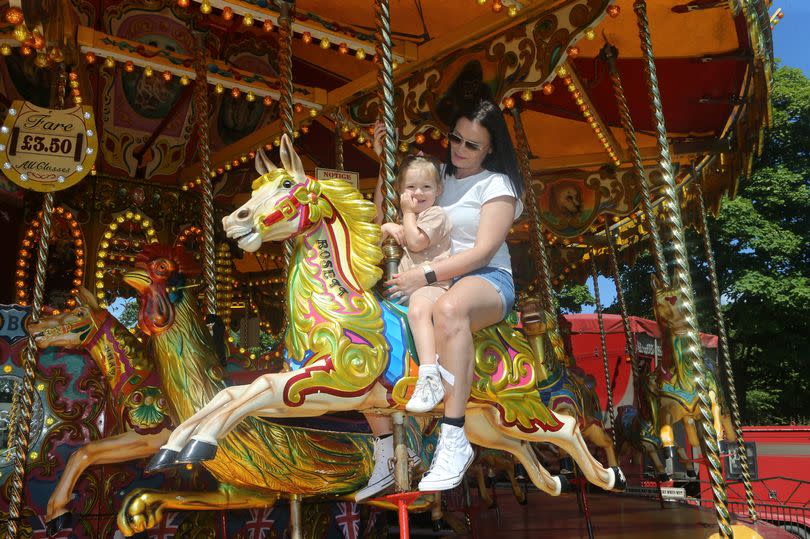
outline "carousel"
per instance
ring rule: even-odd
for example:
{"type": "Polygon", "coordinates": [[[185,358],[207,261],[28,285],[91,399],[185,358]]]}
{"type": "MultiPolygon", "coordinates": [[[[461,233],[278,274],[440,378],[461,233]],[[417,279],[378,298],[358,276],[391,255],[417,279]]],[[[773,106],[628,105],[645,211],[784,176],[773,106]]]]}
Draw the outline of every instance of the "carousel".
{"type": "Polygon", "coordinates": [[[0,23],[0,163],[0,246],[6,254],[0,264],[0,433],[0,526],[8,537],[112,538],[406,537],[424,520],[438,532],[477,537],[535,533],[556,537],[786,537],[759,517],[749,474],[707,220],[749,175],[769,123],[773,51],[768,0],[455,0],[451,2],[283,0],[9,0],[0,23]],[[477,452],[463,485],[446,492],[419,492],[416,486],[436,448],[442,412],[406,413],[405,406],[417,380],[418,360],[404,307],[387,300],[379,284],[395,272],[402,253],[391,238],[382,243],[373,198],[380,177],[383,222],[398,221],[394,182],[399,162],[418,152],[446,159],[455,117],[483,99],[499,105],[518,158],[525,209],[509,231],[508,241],[519,302],[505,320],[474,333],[474,376],[465,429],[477,452]],[[558,320],[558,290],[592,280],[601,345],[599,369],[577,365],[558,320]],[[663,347],[661,360],[649,361],[637,352],[633,319],[625,304],[619,271],[644,252],[654,261],[649,290],[663,347]],[[392,488],[358,504],[355,498],[374,468],[374,440],[363,413],[393,421],[392,488]],[[614,280],[629,372],[614,395],[617,373],[608,360],[599,276],[614,280]],[[695,298],[685,236],[687,226],[700,232],[712,294],[695,298]],[[693,478],[703,472],[711,494],[688,504],[664,501],[675,475],[693,478]],[[495,504],[484,476],[497,470],[510,478],[515,495],[493,521],[475,509],[495,504]],[[730,454],[742,471],[746,509],[729,509],[724,464],[730,454]],[[714,303],[716,326],[697,327],[697,300],[714,303]],[[196,428],[217,445],[191,438],[180,453],[166,448],[196,428]],[[717,356],[705,354],[700,331],[717,334],[717,356]],[[384,128],[380,154],[374,148],[374,125],[384,128]]]}

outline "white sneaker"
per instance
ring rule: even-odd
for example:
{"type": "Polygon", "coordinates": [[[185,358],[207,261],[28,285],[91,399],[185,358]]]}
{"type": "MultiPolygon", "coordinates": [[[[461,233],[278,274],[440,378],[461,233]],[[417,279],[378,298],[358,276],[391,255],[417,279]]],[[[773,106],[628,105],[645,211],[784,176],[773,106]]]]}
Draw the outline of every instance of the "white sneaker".
{"type": "Polygon", "coordinates": [[[417,380],[414,392],[405,407],[406,411],[414,413],[424,413],[429,411],[436,407],[436,405],[443,401],[445,394],[439,371],[437,366],[431,364],[420,366],[417,380]]]}
{"type": "Polygon", "coordinates": [[[466,471],[472,463],[474,458],[473,449],[467,439],[463,428],[449,425],[443,423],[437,447],[430,469],[423,477],[418,486],[418,490],[423,492],[448,490],[457,487],[462,481],[466,471]]]}
{"type": "MultiPolygon", "coordinates": [[[[383,439],[377,438],[374,439],[374,468],[369,479],[368,485],[355,493],[355,500],[359,502],[375,495],[393,485],[395,481],[393,473],[395,456],[394,453],[393,434],[383,439]]],[[[409,461],[409,465],[413,467],[419,465],[421,459],[408,447],[409,461]]]]}

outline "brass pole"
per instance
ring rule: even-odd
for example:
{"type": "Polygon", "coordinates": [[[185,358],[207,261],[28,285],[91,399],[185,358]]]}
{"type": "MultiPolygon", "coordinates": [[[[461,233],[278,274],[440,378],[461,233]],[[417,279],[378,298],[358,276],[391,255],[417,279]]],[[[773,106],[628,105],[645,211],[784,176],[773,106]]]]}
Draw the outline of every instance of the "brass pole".
{"type": "Polygon", "coordinates": [[[659,235],[652,202],[650,183],[645,172],[628,103],[625,95],[621,78],[616,66],[617,49],[607,43],[602,49],[600,55],[607,63],[622,124],[635,173],[639,184],[643,210],[652,244],[651,252],[652,254],[657,276],[661,282],[667,286],[669,281],[662,243],[659,235]]]}
{"type": "Polygon", "coordinates": [[[677,187],[673,173],[672,164],[655,63],[646,4],[646,0],[636,0],[634,4],[652,108],[655,123],[660,166],[663,178],[663,195],[666,218],[664,222],[670,235],[673,254],[673,284],[684,299],[685,320],[687,324],[687,345],[684,353],[697,373],[696,379],[698,402],[706,456],[720,537],[733,539],[725,482],[719,457],[719,447],[713,422],[712,407],[707,380],[710,375],[704,362],[697,323],[693,288],[689,271],[688,257],[677,187]]]}
{"type": "Polygon", "coordinates": [[[598,273],[596,265],[596,253],[592,248],[590,252],[591,262],[590,266],[593,283],[595,307],[597,315],[597,319],[600,335],[600,342],[606,388],[607,402],[607,408],[614,448],[616,447],[616,438],[615,415],[612,391],[611,377],[609,370],[609,362],[607,354],[606,338],[600,292],[598,281],[598,273]]]}
{"type": "Polygon", "coordinates": [[[209,112],[208,89],[206,59],[207,55],[205,33],[198,33],[194,61],[194,67],[196,75],[193,104],[193,111],[199,138],[199,149],[202,174],[201,192],[203,225],[203,278],[205,287],[204,296],[204,305],[206,314],[213,315],[217,314],[215,262],[214,223],[213,196],[209,136],[209,112]]]}
{"type": "MultiPolygon", "coordinates": [[[[29,446],[36,373],[36,364],[38,356],[37,346],[33,336],[29,335],[27,345],[22,354],[23,379],[20,390],[16,415],[15,439],[13,443],[13,469],[9,484],[9,501],[6,539],[17,539],[22,506],[24,502],[24,491],[25,469],[29,446]]],[[[38,322],[43,305],[44,293],[54,202],[54,192],[44,193],[42,211],[42,224],[38,241],[34,286],[30,319],[32,324],[38,322]]],[[[64,66],[60,64],[56,78],[55,104],[57,109],[63,109],[67,79],[67,74],[64,66]]]]}
{"type": "MultiPolygon", "coordinates": [[[[294,140],[294,107],[293,98],[294,90],[292,70],[292,40],[293,36],[292,25],[294,16],[295,0],[275,0],[279,10],[278,22],[279,32],[279,47],[278,60],[280,85],[279,112],[284,134],[289,138],[291,144],[294,140]]],[[[293,250],[293,240],[289,239],[283,243],[283,262],[281,270],[283,281],[286,283],[293,250]]],[[[281,328],[278,335],[285,336],[289,321],[287,306],[284,306],[281,328]]],[[[285,298],[287,305],[289,305],[289,298],[285,298]]]]}
{"type": "Polygon", "coordinates": [[[615,245],[611,229],[606,222],[605,231],[609,253],[611,266],[611,271],[616,291],[616,295],[620,310],[625,336],[625,348],[631,363],[631,367],[633,378],[634,395],[638,395],[640,375],[640,369],[635,351],[635,347],[626,304],[620,279],[615,245]]]}
{"type": "Polygon", "coordinates": [[[737,440],[737,451],[739,456],[749,515],[754,522],[758,519],[752,486],[747,452],[745,446],[740,420],[740,415],[731,361],[731,352],[728,342],[724,318],[721,305],[721,298],[715,260],[708,227],[707,216],[700,179],[697,175],[693,165],[693,182],[698,200],[703,240],[704,250],[708,265],[714,311],[717,325],[721,363],[726,373],[727,387],[731,410],[731,417],[737,440]]]}
{"type": "MultiPolygon", "coordinates": [[[[383,222],[397,222],[398,216],[394,201],[397,195],[393,187],[393,183],[395,179],[396,151],[395,143],[396,135],[392,47],[389,0],[375,0],[376,44],[375,51],[378,61],[377,79],[378,85],[378,98],[386,133],[383,143],[383,150],[380,174],[382,178],[383,210],[383,222]]],[[[394,239],[388,239],[383,245],[386,279],[396,272],[401,254],[399,246],[394,239]]]]}

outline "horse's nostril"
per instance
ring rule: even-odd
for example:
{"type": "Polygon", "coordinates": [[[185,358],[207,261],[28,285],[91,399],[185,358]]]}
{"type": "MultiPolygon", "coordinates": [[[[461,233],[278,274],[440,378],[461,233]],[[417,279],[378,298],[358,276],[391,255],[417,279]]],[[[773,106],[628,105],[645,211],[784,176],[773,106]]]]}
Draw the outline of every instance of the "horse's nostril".
{"type": "Polygon", "coordinates": [[[249,217],[250,213],[251,212],[247,209],[241,209],[237,214],[237,218],[241,219],[245,219],[249,217]]]}

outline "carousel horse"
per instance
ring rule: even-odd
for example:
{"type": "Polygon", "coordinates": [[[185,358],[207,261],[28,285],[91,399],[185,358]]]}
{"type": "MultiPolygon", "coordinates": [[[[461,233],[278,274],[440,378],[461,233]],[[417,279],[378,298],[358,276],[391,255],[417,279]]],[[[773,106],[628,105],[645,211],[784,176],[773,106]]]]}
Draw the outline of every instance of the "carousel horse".
{"type": "MultiPolygon", "coordinates": [[[[174,492],[149,489],[136,489],[125,498],[118,517],[119,528],[127,535],[155,526],[167,510],[223,510],[270,507],[284,492],[310,496],[324,494],[351,494],[365,485],[373,467],[371,436],[363,434],[327,431],[287,425],[250,417],[221,440],[220,452],[204,465],[221,484],[216,492],[174,492]]],[[[135,268],[124,275],[124,280],[139,292],[139,326],[150,338],[149,343],[169,406],[169,411],[177,423],[192,416],[227,386],[219,357],[214,348],[211,336],[200,315],[194,295],[184,285],[187,278],[199,272],[196,261],[181,249],[150,244],[138,256],[135,268]]]]}
{"type": "MultiPolygon", "coordinates": [[[[177,429],[151,463],[156,467],[176,463],[207,462],[221,454],[232,431],[254,430],[258,417],[313,416],[342,411],[374,411],[381,414],[402,410],[416,378],[415,354],[404,345],[410,340],[405,309],[380,298],[371,290],[381,277],[380,227],[372,222],[376,209],[352,185],[340,180],[317,180],[307,177],[289,139],[282,137],[281,154],[284,169],[277,169],[260,150],[255,160],[260,177],[254,181],[252,196],[245,204],[223,220],[224,230],[244,251],[255,252],[266,241],[294,240],[288,275],[286,356],[290,371],[259,376],[251,384],[224,389],[177,429]]],[[[604,468],[588,451],[574,417],[553,412],[544,405],[537,389],[539,374],[527,339],[505,321],[475,333],[474,379],[464,427],[470,442],[486,447],[504,450],[516,455],[537,487],[556,496],[562,491],[563,481],[542,469],[528,443],[547,440],[561,447],[577,461],[589,481],[605,489],[623,489],[626,481],[618,468],[604,468]]]]}
{"type": "Polygon", "coordinates": [[[611,437],[605,429],[601,416],[601,409],[595,389],[595,379],[576,366],[566,352],[564,342],[558,330],[558,323],[556,317],[547,311],[542,313],[536,300],[529,299],[523,303],[524,325],[530,332],[539,332],[538,339],[531,342],[535,344],[534,356],[538,359],[538,386],[542,400],[552,411],[572,416],[578,419],[580,429],[584,438],[604,451],[609,466],[619,466],[611,437]],[[537,318],[544,319],[544,323],[534,322],[537,318]]]}
{"type": "MultiPolygon", "coordinates": [[[[688,345],[688,326],[683,305],[685,301],[683,294],[675,288],[664,288],[656,276],[652,276],[652,285],[654,294],[653,305],[655,316],[663,334],[664,354],[651,382],[653,394],[658,403],[658,427],[660,437],[668,458],[675,458],[675,443],[672,425],[682,421],[689,445],[703,449],[696,425],[701,421],[696,379],[698,372],[686,352],[688,345]]],[[[731,441],[736,441],[735,432],[731,425],[730,416],[722,411],[726,407],[715,370],[707,365],[706,383],[712,405],[713,422],[719,439],[723,438],[724,431],[731,441]]],[[[702,350],[700,355],[703,362],[702,350]]]]}
{"type": "Polygon", "coordinates": [[[52,346],[69,349],[83,349],[88,352],[98,366],[108,385],[113,406],[112,415],[114,435],[87,443],[72,454],[48,502],[45,520],[48,536],[70,526],[72,515],[67,509],[72,493],[81,474],[90,466],[149,457],[168,439],[171,421],[168,415],[167,403],[156,372],[144,345],[108,311],[99,307],[93,294],[81,287],[77,299],[80,306],[66,313],[42,317],[38,323],[29,324],[28,329],[40,350],[52,346]]]}
{"type": "Polygon", "coordinates": [[[494,491],[495,485],[495,479],[499,473],[503,473],[509,481],[514,497],[521,506],[528,503],[527,497],[516,476],[515,471],[516,461],[512,455],[502,451],[475,447],[475,458],[467,473],[475,480],[478,487],[479,495],[485,506],[492,508],[495,504],[495,498],[489,487],[494,491]]]}

